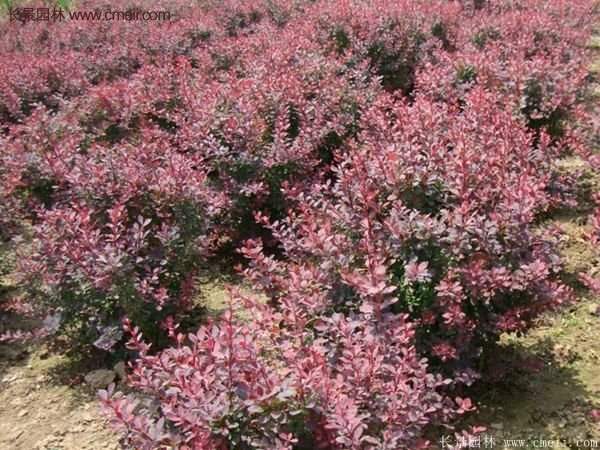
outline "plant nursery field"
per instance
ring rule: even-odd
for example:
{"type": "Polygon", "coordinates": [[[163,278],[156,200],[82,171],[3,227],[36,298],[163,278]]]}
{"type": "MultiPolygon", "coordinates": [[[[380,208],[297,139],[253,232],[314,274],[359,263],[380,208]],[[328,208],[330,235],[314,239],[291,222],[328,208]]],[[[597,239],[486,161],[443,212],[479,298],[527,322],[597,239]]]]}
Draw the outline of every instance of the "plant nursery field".
{"type": "Polygon", "coordinates": [[[367,450],[600,448],[600,30],[600,3],[594,0],[136,0],[110,3],[97,0],[28,2],[0,1],[0,449],[47,450],[367,450]]]}

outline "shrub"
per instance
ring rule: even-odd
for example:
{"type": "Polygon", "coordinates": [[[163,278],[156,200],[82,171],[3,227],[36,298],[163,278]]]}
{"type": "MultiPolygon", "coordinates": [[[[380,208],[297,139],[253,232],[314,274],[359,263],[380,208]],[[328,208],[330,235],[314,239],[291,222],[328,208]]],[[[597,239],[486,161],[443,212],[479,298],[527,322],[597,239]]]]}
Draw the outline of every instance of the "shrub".
{"type": "Polygon", "coordinates": [[[470,402],[459,397],[452,401],[437,392],[452,382],[429,373],[427,365],[411,344],[415,328],[401,315],[389,316],[383,321],[376,322],[362,314],[349,319],[338,313],[310,324],[319,299],[315,298],[299,303],[292,296],[277,309],[245,299],[256,321],[246,323],[235,319],[231,307],[220,323],[209,323],[190,335],[171,333],[178,345],[151,357],[138,331],[126,321],[126,330],[133,332],[129,346],[141,354],[130,378],[132,385],[150,395],[159,411],[160,419],[148,408],[140,409],[136,400],[114,393],[112,389],[100,393],[101,402],[116,426],[126,430],[126,444],[142,448],[157,448],[163,446],[194,449],[237,448],[241,449],[344,448],[425,448],[420,432],[423,426],[432,422],[444,421],[471,408],[470,402]]]}
{"type": "Polygon", "coordinates": [[[87,137],[81,127],[61,114],[53,116],[39,110],[6,142],[11,153],[8,162],[13,178],[12,193],[21,199],[33,222],[31,243],[21,252],[20,269],[27,288],[52,310],[61,311],[64,331],[75,332],[75,342],[82,344],[100,337],[91,322],[101,328],[118,322],[125,312],[147,324],[148,333],[160,319],[191,306],[193,276],[210,246],[215,230],[213,223],[227,203],[224,197],[206,186],[206,168],[194,155],[184,155],[172,149],[163,133],[145,130],[145,144],[136,146],[124,143],[118,146],[106,146],[96,143],[83,147],[87,137]],[[159,316],[153,315],[146,304],[155,305],[160,311],[159,316]]]}
{"type": "Polygon", "coordinates": [[[419,91],[436,99],[459,104],[466,88],[455,89],[456,80],[464,81],[466,67],[476,75],[475,79],[469,76],[467,89],[475,85],[483,86],[488,89],[501,92],[505,98],[503,103],[513,107],[515,114],[522,116],[531,129],[548,133],[557,143],[570,150],[581,150],[573,136],[576,131],[574,126],[581,113],[578,107],[582,101],[586,86],[588,57],[585,48],[593,21],[594,13],[589,2],[572,2],[567,5],[559,2],[534,0],[524,2],[518,7],[511,7],[509,2],[499,2],[491,9],[483,9],[469,16],[468,23],[455,32],[456,51],[450,52],[437,50],[427,63],[427,69],[418,72],[415,83],[419,91]]]}
{"type": "Polygon", "coordinates": [[[283,248],[284,260],[276,260],[263,253],[255,241],[244,250],[252,262],[246,275],[266,292],[274,305],[299,287],[289,275],[301,271],[308,295],[316,289],[327,293],[325,302],[319,303],[322,313],[371,314],[379,320],[385,312],[403,313],[419,324],[417,342],[419,350],[441,366],[452,368],[469,366],[503,332],[523,331],[538,314],[569,299],[569,290],[558,281],[559,259],[549,243],[533,229],[537,216],[550,205],[549,186],[555,154],[546,140],[534,145],[534,137],[510,113],[499,110],[497,96],[475,89],[466,95],[462,113],[419,96],[411,105],[382,101],[365,114],[360,141],[337,163],[335,182],[291,194],[299,208],[281,223],[270,224],[283,248]],[[423,134],[424,129],[436,129],[436,134],[423,134]]]}

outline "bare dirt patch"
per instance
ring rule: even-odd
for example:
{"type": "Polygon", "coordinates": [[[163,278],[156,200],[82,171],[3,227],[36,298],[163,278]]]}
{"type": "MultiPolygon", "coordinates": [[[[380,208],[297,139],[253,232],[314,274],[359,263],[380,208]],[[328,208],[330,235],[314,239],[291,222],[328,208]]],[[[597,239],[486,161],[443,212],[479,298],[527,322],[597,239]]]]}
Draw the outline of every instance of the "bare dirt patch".
{"type": "Polygon", "coordinates": [[[36,348],[13,345],[1,345],[0,353],[0,449],[47,450],[70,449],[77,450],[107,450],[120,448],[117,437],[107,426],[99,411],[98,406],[91,391],[82,386],[71,387],[57,379],[56,372],[64,362],[64,357],[48,354],[42,347],[36,348]]]}

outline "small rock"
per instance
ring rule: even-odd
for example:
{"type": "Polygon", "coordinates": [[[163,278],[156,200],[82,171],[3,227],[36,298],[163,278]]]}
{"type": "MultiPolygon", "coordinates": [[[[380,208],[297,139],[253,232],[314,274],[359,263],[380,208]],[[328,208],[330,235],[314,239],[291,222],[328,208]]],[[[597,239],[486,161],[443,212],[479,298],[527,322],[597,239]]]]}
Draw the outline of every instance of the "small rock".
{"type": "Polygon", "coordinates": [[[125,362],[121,361],[114,365],[113,369],[117,376],[119,380],[124,381],[127,379],[126,367],[125,362]]]}
{"type": "Polygon", "coordinates": [[[492,429],[498,430],[502,430],[504,428],[503,423],[493,423],[490,425],[492,429]]]}
{"type": "Polygon", "coordinates": [[[598,317],[600,317],[600,305],[595,304],[588,306],[588,311],[590,315],[598,317]]]}
{"type": "Polygon", "coordinates": [[[90,412],[84,412],[80,414],[80,422],[84,424],[88,424],[92,422],[93,422],[94,419],[90,412]]]}
{"type": "Polygon", "coordinates": [[[20,411],[19,410],[18,417],[23,417],[28,414],[28,411],[26,409],[24,409],[20,411]]]}
{"type": "Polygon", "coordinates": [[[5,383],[10,383],[18,379],[18,375],[16,374],[12,374],[14,375],[7,375],[3,377],[1,381],[5,383]]]}
{"type": "Polygon", "coordinates": [[[553,348],[553,352],[556,354],[561,354],[565,350],[564,346],[559,344],[555,344],[553,348]]]}
{"type": "Polygon", "coordinates": [[[89,384],[92,388],[97,389],[105,388],[114,381],[115,377],[115,372],[111,370],[105,369],[100,369],[89,372],[84,378],[87,384],[89,384]]]}
{"type": "Polygon", "coordinates": [[[19,431],[14,435],[12,439],[14,440],[12,441],[15,441],[21,437],[24,433],[24,430],[21,430],[19,431]]]}
{"type": "Polygon", "coordinates": [[[23,405],[27,402],[22,398],[18,397],[14,397],[9,403],[10,405],[14,407],[18,407],[23,405]]]}

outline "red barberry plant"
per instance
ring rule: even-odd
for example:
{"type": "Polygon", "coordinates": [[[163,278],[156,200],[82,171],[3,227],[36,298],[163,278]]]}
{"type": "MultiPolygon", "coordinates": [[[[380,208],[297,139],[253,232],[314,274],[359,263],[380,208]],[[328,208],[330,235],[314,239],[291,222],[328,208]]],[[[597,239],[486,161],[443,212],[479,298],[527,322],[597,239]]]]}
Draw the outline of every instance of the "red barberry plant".
{"type": "Polygon", "coordinates": [[[138,331],[126,321],[125,328],[133,334],[128,346],[139,352],[140,357],[133,367],[129,383],[150,395],[150,403],[140,404],[138,400],[113,392],[113,388],[99,393],[102,404],[116,426],[125,430],[127,444],[139,448],[158,448],[171,445],[182,449],[212,449],[373,448],[390,449],[423,447],[422,428],[429,423],[442,423],[472,408],[470,402],[461,398],[452,400],[438,392],[448,388],[452,381],[430,373],[425,360],[421,359],[412,343],[415,330],[404,315],[388,315],[381,321],[362,314],[351,317],[335,314],[314,319],[324,294],[316,294],[299,302],[293,295],[275,308],[246,298],[244,302],[255,319],[251,322],[236,320],[231,307],[218,323],[209,323],[188,336],[171,331],[177,345],[152,356],[138,331]]]}
{"type": "Polygon", "coordinates": [[[417,334],[418,349],[444,367],[459,368],[471,366],[488,343],[494,343],[502,332],[524,331],[539,314],[570,299],[569,289],[558,281],[559,259],[549,242],[534,230],[535,219],[550,206],[551,194],[548,190],[555,153],[546,134],[540,141],[508,111],[503,111],[497,95],[475,88],[466,94],[460,111],[418,96],[412,104],[384,100],[363,115],[363,131],[358,141],[337,163],[334,180],[301,192],[289,189],[298,206],[284,221],[269,224],[282,246],[285,257],[282,261],[266,255],[257,241],[250,242],[241,250],[252,261],[245,274],[276,303],[301,289],[289,273],[301,273],[307,296],[315,289],[327,292],[328,302],[319,304],[323,313],[370,314],[379,319],[389,312],[407,314],[420,325],[417,334]]]}
{"type": "Polygon", "coordinates": [[[591,28],[594,24],[594,6],[588,2],[575,2],[541,1],[521,1],[518,7],[507,2],[485,2],[485,7],[468,13],[468,24],[459,28],[454,35],[456,40],[455,51],[449,52],[437,50],[428,65],[427,69],[420,72],[416,82],[420,91],[437,99],[458,104],[466,92],[475,86],[481,86],[501,93],[505,104],[533,130],[542,130],[571,150],[580,150],[574,137],[576,120],[581,114],[580,107],[586,84],[588,55],[585,49],[591,28]]]}
{"type": "MultiPolygon", "coordinates": [[[[596,255],[598,253],[597,249],[600,242],[600,194],[596,193],[594,197],[595,203],[595,208],[589,216],[589,230],[586,234],[586,236],[594,246],[596,255]]],[[[600,294],[600,278],[598,275],[598,271],[597,266],[589,269],[586,273],[581,273],[579,276],[580,281],[594,294],[596,295],[600,294]]],[[[597,169],[597,161],[594,161],[593,166],[597,169]]]]}
{"type": "Polygon", "coordinates": [[[212,222],[227,204],[226,197],[208,187],[206,168],[197,157],[176,152],[161,131],[148,128],[140,131],[147,139],[139,145],[124,142],[117,146],[106,146],[96,142],[85,146],[86,135],[80,126],[61,114],[51,115],[39,109],[23,126],[15,127],[7,142],[11,152],[7,165],[15,179],[10,190],[22,200],[23,209],[32,220],[31,242],[21,250],[19,261],[23,282],[48,308],[59,308],[67,331],[85,332],[91,340],[99,338],[99,329],[118,322],[125,312],[151,324],[156,318],[150,313],[157,308],[164,318],[180,307],[184,310],[190,303],[194,273],[213,237],[212,222]]]}

